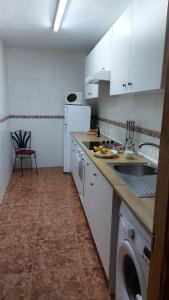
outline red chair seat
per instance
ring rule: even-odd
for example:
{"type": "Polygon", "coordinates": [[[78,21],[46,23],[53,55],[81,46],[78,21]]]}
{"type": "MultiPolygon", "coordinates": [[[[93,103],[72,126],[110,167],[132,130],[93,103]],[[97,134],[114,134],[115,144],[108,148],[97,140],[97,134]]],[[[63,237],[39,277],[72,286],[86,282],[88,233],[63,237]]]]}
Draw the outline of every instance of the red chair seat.
{"type": "Polygon", "coordinates": [[[22,155],[30,155],[35,154],[35,150],[27,149],[18,149],[20,150],[16,150],[16,154],[19,155],[17,154],[22,155]]]}

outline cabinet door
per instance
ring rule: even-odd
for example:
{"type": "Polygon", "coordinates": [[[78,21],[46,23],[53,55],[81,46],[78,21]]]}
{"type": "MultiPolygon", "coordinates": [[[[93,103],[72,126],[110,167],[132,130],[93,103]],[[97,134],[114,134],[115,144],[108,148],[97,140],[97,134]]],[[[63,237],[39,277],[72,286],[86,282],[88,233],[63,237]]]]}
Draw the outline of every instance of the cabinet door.
{"type": "Polygon", "coordinates": [[[78,146],[77,142],[73,139],[72,138],[71,151],[71,155],[70,153],[71,161],[71,172],[73,176],[76,186],[77,184],[78,173],[77,158],[78,150],[78,146]]]}
{"type": "Polygon", "coordinates": [[[111,47],[112,33],[112,29],[111,27],[108,31],[94,48],[89,54],[86,58],[85,67],[85,78],[86,78],[99,71],[104,70],[110,70],[111,52],[111,47]]]}
{"type": "Polygon", "coordinates": [[[94,49],[95,57],[95,68],[94,73],[99,71],[104,70],[108,71],[110,70],[111,52],[112,33],[112,26],[110,29],[103,37],[99,42],[94,49]]]}
{"type": "Polygon", "coordinates": [[[70,158],[70,168],[72,175],[74,170],[75,164],[75,141],[72,137],[71,142],[71,146],[70,151],[71,151],[70,156],[71,160],[70,158]]]}
{"type": "Polygon", "coordinates": [[[109,278],[109,272],[110,252],[111,230],[112,207],[113,195],[113,190],[111,186],[99,171],[90,160],[86,161],[85,172],[84,197],[84,202],[83,204],[85,212],[92,234],[99,254],[104,268],[108,278],[109,278]]]}
{"type": "Polygon", "coordinates": [[[84,189],[84,202],[83,204],[86,216],[92,232],[93,234],[93,225],[95,214],[93,210],[93,206],[94,188],[94,179],[96,178],[93,178],[93,166],[92,162],[88,159],[86,159],[85,162],[85,172],[84,189]]]}
{"type": "Polygon", "coordinates": [[[94,98],[97,98],[99,94],[99,88],[98,84],[85,84],[85,98],[86,100],[94,98]]]}
{"type": "Polygon", "coordinates": [[[133,15],[132,32],[131,57],[130,67],[129,80],[132,84],[131,91],[135,92],[152,90],[161,89],[161,81],[163,61],[163,56],[165,36],[167,9],[168,0],[160,0],[156,1],[152,0],[135,0],[134,3],[133,15]]]}
{"type": "Polygon", "coordinates": [[[96,176],[95,187],[95,195],[93,200],[94,204],[94,210],[95,216],[93,228],[93,235],[102,263],[108,278],[109,278],[110,251],[111,231],[112,209],[113,195],[113,191],[112,187],[104,177],[98,170],[97,172],[95,172],[96,176]]]}
{"type": "Polygon", "coordinates": [[[85,78],[89,77],[92,73],[93,75],[93,73],[96,68],[95,63],[96,65],[95,55],[94,48],[88,55],[85,60],[85,78]]]}
{"type": "Polygon", "coordinates": [[[132,16],[133,9],[133,5],[132,3],[116,22],[113,26],[112,46],[111,55],[111,72],[110,91],[110,95],[113,95],[127,93],[127,87],[129,72],[130,51],[131,39],[132,16]]]}

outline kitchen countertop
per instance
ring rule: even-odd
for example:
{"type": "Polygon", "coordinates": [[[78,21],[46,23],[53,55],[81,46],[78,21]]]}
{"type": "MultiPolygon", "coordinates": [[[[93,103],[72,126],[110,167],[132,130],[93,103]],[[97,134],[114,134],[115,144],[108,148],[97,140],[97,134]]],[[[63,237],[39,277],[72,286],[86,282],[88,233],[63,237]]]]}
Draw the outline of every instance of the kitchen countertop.
{"type": "Polygon", "coordinates": [[[84,133],[72,133],[72,135],[81,147],[92,161],[97,167],[112,186],[115,192],[123,202],[125,202],[137,218],[147,230],[151,235],[153,231],[154,205],[155,203],[155,198],[141,198],[137,197],[130,187],[119,177],[117,173],[110,168],[107,164],[108,162],[115,163],[126,163],[151,162],[142,156],[137,154],[134,160],[129,159],[125,159],[124,155],[122,152],[115,157],[110,159],[98,158],[93,155],[93,151],[89,150],[84,146],[82,142],[87,141],[101,141],[108,138],[102,135],[100,137],[88,135],[84,133]]]}

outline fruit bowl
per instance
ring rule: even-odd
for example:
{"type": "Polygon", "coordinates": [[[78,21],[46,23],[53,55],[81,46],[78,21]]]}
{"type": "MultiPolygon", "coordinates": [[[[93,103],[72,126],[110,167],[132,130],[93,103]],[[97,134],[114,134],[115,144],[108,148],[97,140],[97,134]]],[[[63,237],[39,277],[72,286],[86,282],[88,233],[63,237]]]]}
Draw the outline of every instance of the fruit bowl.
{"type": "Polygon", "coordinates": [[[101,158],[111,158],[117,155],[118,153],[118,151],[113,149],[111,150],[104,154],[105,153],[101,153],[101,151],[94,152],[93,150],[94,157],[95,156],[101,158]]]}

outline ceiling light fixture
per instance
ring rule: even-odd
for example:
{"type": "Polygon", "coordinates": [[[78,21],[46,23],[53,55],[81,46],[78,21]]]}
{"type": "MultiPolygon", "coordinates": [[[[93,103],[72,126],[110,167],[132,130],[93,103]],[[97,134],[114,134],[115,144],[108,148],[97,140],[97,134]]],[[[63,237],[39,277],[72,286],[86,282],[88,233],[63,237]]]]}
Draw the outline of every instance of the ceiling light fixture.
{"type": "Polygon", "coordinates": [[[66,6],[66,5],[68,1],[69,0],[60,0],[59,3],[58,8],[57,10],[55,19],[54,24],[53,30],[56,32],[59,30],[62,20],[66,6]]]}

